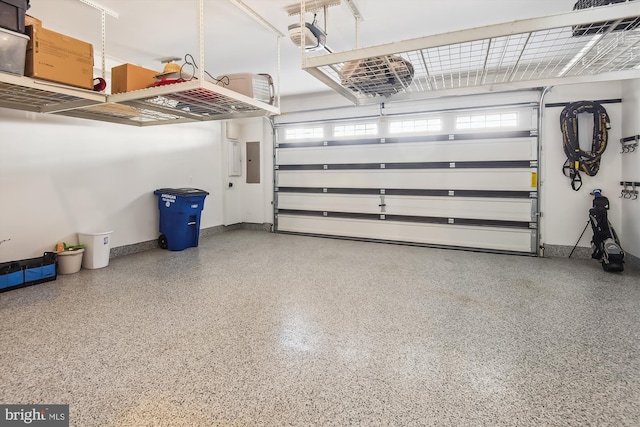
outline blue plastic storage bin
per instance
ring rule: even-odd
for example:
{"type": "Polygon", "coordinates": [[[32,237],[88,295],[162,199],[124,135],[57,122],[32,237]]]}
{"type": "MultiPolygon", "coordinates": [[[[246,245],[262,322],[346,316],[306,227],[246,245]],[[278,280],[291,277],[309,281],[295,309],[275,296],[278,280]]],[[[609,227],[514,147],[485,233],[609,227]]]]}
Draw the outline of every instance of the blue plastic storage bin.
{"type": "Polygon", "coordinates": [[[43,257],[34,258],[21,261],[24,266],[24,279],[25,283],[29,283],[33,282],[37,283],[41,283],[46,281],[55,279],[56,275],[56,263],[57,255],[52,252],[45,252],[43,257]]]}
{"type": "Polygon", "coordinates": [[[45,252],[43,256],[0,264],[0,292],[17,288],[41,283],[56,280],[57,276],[57,254],[54,252],[45,252]]]}
{"type": "Polygon", "coordinates": [[[158,204],[160,215],[159,230],[161,234],[158,240],[160,247],[166,249],[173,251],[180,251],[190,247],[197,247],[199,241],[200,221],[205,199],[209,193],[203,190],[192,188],[164,188],[153,191],[158,197],[158,204]]]}
{"type": "Polygon", "coordinates": [[[0,290],[16,286],[22,285],[24,282],[24,277],[23,270],[21,266],[18,262],[0,263],[0,290]]]}

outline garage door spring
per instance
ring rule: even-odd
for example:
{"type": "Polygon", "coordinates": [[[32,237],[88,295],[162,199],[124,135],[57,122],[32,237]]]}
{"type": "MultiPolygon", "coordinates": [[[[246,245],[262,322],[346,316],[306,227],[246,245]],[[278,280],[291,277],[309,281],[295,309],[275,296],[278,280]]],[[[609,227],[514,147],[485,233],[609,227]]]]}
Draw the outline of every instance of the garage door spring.
{"type": "Polygon", "coordinates": [[[563,137],[563,146],[567,159],[563,167],[563,174],[571,179],[572,190],[578,191],[582,187],[581,171],[590,176],[595,176],[599,170],[601,157],[607,147],[607,131],[610,127],[609,117],[604,107],[595,102],[579,101],[566,106],[560,114],[560,124],[563,137]],[[579,113],[591,113],[594,117],[594,126],[591,151],[584,151],[580,149],[578,134],[578,117],[579,113]]]}

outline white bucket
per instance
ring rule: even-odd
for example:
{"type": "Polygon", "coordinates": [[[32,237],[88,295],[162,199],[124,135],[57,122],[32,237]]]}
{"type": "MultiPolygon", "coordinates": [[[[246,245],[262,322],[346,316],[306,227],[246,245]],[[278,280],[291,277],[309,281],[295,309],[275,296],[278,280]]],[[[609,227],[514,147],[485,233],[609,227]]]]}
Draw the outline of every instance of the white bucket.
{"type": "Polygon", "coordinates": [[[97,269],[105,267],[109,264],[110,246],[110,240],[112,231],[96,233],[78,233],[79,244],[85,245],[86,251],[82,263],[82,267],[89,269],[97,269]]]}
{"type": "Polygon", "coordinates": [[[86,250],[81,248],[81,249],[65,251],[57,253],[58,270],[58,274],[71,274],[76,273],[80,270],[83,263],[83,254],[86,250]]]}

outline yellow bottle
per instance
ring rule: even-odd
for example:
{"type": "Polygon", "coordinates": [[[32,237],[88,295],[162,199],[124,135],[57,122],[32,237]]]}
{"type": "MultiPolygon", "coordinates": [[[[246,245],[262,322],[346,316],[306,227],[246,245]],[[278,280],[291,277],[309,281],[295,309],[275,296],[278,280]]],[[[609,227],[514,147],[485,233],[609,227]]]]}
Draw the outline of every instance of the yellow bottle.
{"type": "Polygon", "coordinates": [[[64,246],[62,242],[60,242],[56,244],[56,252],[63,252],[64,250],[64,246]]]}

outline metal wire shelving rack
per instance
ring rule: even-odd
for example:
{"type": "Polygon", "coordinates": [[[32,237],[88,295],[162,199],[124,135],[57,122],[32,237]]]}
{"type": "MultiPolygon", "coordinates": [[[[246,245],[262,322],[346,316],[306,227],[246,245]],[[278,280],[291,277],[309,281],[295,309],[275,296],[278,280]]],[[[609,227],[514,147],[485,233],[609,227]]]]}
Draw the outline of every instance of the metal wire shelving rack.
{"type": "MultiPolygon", "coordinates": [[[[189,81],[112,95],[58,84],[23,76],[0,73],[0,107],[18,110],[67,116],[135,126],[145,126],[276,115],[280,113],[279,102],[279,81],[274,95],[275,105],[269,104],[207,81],[202,67],[199,75],[189,81]]],[[[204,64],[204,0],[199,0],[199,55],[200,63],[204,64]]],[[[266,24],[239,0],[231,1],[242,9],[264,26],[266,24]]],[[[280,64],[280,39],[283,34],[276,33],[278,40],[278,75],[280,64]]],[[[102,13],[103,35],[104,39],[104,9],[102,13]]]]}
{"type": "Polygon", "coordinates": [[[303,69],[357,105],[394,101],[512,90],[575,83],[640,78],[640,1],[627,2],[544,17],[517,21],[429,36],[397,42],[314,56],[303,55],[303,69]],[[410,63],[413,70],[413,77],[407,84],[405,63],[410,63]]]}

